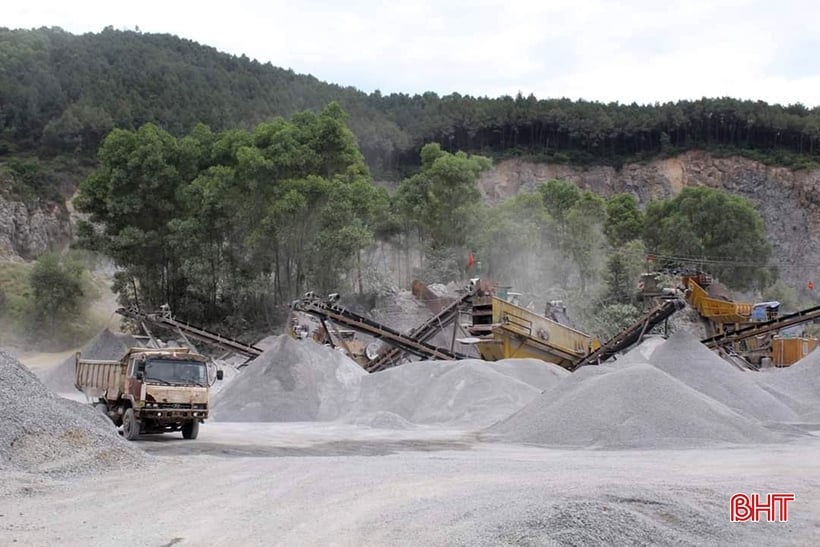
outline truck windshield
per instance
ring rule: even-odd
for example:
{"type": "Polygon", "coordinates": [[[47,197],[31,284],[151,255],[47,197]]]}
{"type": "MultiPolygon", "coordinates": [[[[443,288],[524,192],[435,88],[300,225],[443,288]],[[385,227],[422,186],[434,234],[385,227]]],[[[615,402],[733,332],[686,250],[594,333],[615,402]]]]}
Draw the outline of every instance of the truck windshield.
{"type": "Polygon", "coordinates": [[[192,385],[207,386],[207,369],[205,363],[196,361],[191,361],[160,359],[148,359],[145,365],[144,372],[144,380],[147,382],[155,381],[162,384],[181,385],[192,385]]]}

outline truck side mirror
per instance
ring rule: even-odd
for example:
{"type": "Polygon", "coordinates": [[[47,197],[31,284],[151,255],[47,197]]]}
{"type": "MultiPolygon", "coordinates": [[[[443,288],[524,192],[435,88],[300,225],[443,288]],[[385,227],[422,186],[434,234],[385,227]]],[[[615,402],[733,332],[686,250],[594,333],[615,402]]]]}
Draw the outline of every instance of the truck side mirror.
{"type": "Polygon", "coordinates": [[[216,379],[221,381],[222,380],[223,380],[224,375],[223,370],[219,369],[221,370],[217,370],[216,375],[216,379]]]}
{"type": "Polygon", "coordinates": [[[140,370],[139,369],[136,373],[136,379],[141,380],[143,380],[144,374],[144,372],[140,370]]]}

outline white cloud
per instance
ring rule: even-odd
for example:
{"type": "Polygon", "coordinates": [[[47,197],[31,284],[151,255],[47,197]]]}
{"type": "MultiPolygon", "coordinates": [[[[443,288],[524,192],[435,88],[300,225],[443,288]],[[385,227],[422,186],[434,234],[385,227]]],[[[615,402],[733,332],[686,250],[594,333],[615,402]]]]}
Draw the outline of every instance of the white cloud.
{"type": "Polygon", "coordinates": [[[314,75],[325,80],[362,89],[416,93],[427,90],[489,96],[531,92],[540,97],[565,97],[627,102],[653,102],[705,96],[727,96],[820,105],[820,65],[804,66],[796,56],[803,43],[810,43],[820,9],[809,1],[781,1],[775,5],[757,0],[694,0],[678,3],[637,0],[613,1],[600,0],[490,1],[455,2],[303,1],[174,2],[151,0],[128,4],[77,0],[71,3],[42,1],[4,7],[3,25],[14,27],[60,26],[72,32],[100,31],[105,25],[176,34],[217,48],[314,75]]]}

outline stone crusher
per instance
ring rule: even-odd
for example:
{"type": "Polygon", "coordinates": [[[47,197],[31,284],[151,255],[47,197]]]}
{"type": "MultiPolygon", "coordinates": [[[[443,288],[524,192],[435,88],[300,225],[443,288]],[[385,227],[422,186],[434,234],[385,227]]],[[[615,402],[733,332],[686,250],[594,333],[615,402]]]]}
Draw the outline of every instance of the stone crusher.
{"type": "Polygon", "coordinates": [[[531,311],[479,288],[472,299],[472,323],[468,330],[473,337],[470,341],[476,345],[483,360],[493,361],[509,358],[534,358],[554,363],[566,368],[570,368],[586,355],[600,347],[600,342],[591,336],[531,311]]]}
{"type": "MultiPolygon", "coordinates": [[[[818,345],[818,339],[812,336],[777,335],[780,329],[812,320],[820,315],[814,313],[815,307],[780,317],[779,302],[742,303],[731,300],[727,293],[712,294],[713,279],[705,273],[684,274],[681,279],[686,291],[686,300],[707,325],[710,336],[704,342],[711,348],[719,347],[724,354],[744,359],[746,368],[759,368],[769,361],[776,366],[789,366],[806,355],[818,345]]],[[[742,364],[735,359],[730,359],[737,364],[742,364]]]]}
{"type": "MultiPolygon", "coordinates": [[[[444,306],[434,315],[407,333],[408,338],[425,342],[429,340],[456,320],[462,307],[470,300],[471,295],[467,293],[444,306]]],[[[370,360],[365,368],[369,371],[373,372],[394,366],[401,360],[405,352],[397,347],[388,345],[380,350],[378,354],[374,359],[370,360]]],[[[454,349],[452,344],[450,350],[454,349]]]]}
{"type": "MultiPolygon", "coordinates": [[[[816,306],[777,318],[749,325],[730,332],[725,332],[700,341],[710,349],[720,349],[726,351],[733,351],[734,346],[740,342],[747,340],[766,336],[788,327],[820,319],[820,306],[816,306]]],[[[805,356],[817,346],[817,338],[790,338],[774,337],[775,344],[772,356],[772,364],[779,367],[788,366],[805,356]]]]}
{"type": "Polygon", "coordinates": [[[483,359],[493,361],[508,358],[535,358],[556,364],[570,370],[589,364],[596,364],[641,341],[644,335],[686,304],[677,297],[672,297],[652,309],[631,325],[614,336],[603,345],[596,338],[510,302],[496,295],[493,287],[483,287],[479,283],[472,300],[472,324],[468,329],[475,338],[471,340],[477,347],[483,359]]]}

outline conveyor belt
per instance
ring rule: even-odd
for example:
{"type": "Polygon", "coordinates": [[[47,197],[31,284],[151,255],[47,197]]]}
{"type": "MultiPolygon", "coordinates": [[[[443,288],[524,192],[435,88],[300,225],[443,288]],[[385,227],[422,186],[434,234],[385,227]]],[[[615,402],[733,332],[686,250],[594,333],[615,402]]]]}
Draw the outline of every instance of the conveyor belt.
{"type": "Polygon", "coordinates": [[[125,317],[139,321],[143,321],[172,329],[176,329],[190,337],[252,358],[261,354],[263,350],[257,347],[240,341],[179,320],[174,319],[168,315],[149,313],[130,308],[119,308],[115,312],[125,317]]]}
{"type": "Polygon", "coordinates": [[[676,312],[684,307],[685,303],[680,298],[674,298],[666,301],[648,312],[633,324],[617,334],[596,350],[588,354],[577,362],[570,370],[574,370],[586,365],[597,364],[609,358],[616,353],[640,341],[644,334],[676,312]]]}
{"type": "MultiPolygon", "coordinates": [[[[307,297],[293,303],[292,308],[296,311],[310,314],[323,319],[329,319],[336,323],[380,339],[402,350],[426,359],[439,359],[444,360],[467,359],[467,355],[434,346],[424,341],[402,333],[330,302],[314,297],[307,297]]],[[[426,324],[418,328],[427,333],[431,327],[423,328],[426,324]]]]}
{"type": "Polygon", "coordinates": [[[754,324],[746,327],[701,340],[701,342],[710,348],[729,345],[735,342],[748,338],[774,331],[794,325],[820,318],[820,305],[790,314],[785,315],[773,320],[754,324]]]}
{"type": "MultiPolygon", "coordinates": [[[[425,342],[434,336],[444,328],[455,320],[459,312],[459,308],[471,298],[471,294],[466,293],[420,325],[411,330],[406,336],[415,340],[425,342]]],[[[374,372],[388,367],[396,362],[404,352],[400,347],[393,346],[382,350],[377,357],[369,362],[365,368],[369,371],[374,372]]]]}

